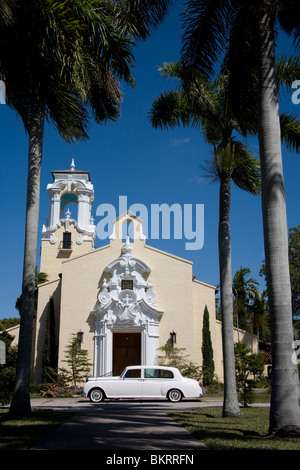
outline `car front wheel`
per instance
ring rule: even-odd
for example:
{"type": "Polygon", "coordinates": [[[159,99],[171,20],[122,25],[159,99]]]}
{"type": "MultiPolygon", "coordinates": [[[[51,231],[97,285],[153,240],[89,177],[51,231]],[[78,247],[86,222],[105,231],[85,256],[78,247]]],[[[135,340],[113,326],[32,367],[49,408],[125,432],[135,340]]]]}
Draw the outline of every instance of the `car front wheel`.
{"type": "Polygon", "coordinates": [[[181,401],[182,397],[182,394],[180,390],[177,389],[173,389],[168,392],[168,396],[167,397],[169,401],[173,402],[177,402],[181,401]]]}
{"type": "Polygon", "coordinates": [[[105,397],[104,392],[100,389],[94,389],[90,392],[89,396],[90,400],[94,403],[97,403],[103,401],[105,397]]]}

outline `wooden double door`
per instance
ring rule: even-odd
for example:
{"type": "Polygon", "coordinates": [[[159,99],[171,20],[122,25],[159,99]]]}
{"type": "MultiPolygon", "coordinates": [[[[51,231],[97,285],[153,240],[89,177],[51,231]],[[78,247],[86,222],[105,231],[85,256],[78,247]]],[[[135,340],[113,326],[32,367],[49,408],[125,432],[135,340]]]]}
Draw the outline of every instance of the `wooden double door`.
{"type": "Polygon", "coordinates": [[[125,333],[113,332],[113,376],[119,376],[122,372],[126,366],[137,365],[141,365],[141,332],[131,332],[125,333]]]}

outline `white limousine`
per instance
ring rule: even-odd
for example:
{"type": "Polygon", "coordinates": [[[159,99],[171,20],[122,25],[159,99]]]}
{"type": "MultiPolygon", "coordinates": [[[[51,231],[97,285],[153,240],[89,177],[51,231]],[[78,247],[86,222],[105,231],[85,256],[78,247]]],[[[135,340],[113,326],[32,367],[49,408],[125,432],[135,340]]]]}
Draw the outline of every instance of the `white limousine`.
{"type": "Polygon", "coordinates": [[[94,403],[100,402],[106,398],[166,398],[172,402],[179,402],[183,397],[188,398],[197,398],[204,395],[203,391],[199,383],[193,379],[183,377],[177,368],[158,366],[128,366],[119,377],[101,377],[87,378],[82,392],[82,396],[87,397],[94,403]]]}

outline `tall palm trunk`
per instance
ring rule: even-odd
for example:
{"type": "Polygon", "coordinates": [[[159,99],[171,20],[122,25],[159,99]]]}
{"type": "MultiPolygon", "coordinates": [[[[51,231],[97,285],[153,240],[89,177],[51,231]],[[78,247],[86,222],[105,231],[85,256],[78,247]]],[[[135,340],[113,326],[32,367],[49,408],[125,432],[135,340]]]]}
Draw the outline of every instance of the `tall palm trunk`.
{"type": "Polygon", "coordinates": [[[44,116],[42,112],[35,118],[29,134],[28,169],[26,213],[25,240],[23,275],[21,303],[21,307],[20,312],[21,316],[18,351],[15,387],[12,402],[10,408],[10,413],[19,416],[27,416],[31,411],[29,389],[32,348],[33,324],[35,301],[35,274],[39,209],[40,184],[44,123],[44,116]]]}
{"type": "Polygon", "coordinates": [[[271,324],[272,358],[272,386],[270,416],[270,433],[275,433],[286,426],[299,427],[300,432],[299,399],[299,380],[297,367],[292,361],[292,344],[293,340],[291,294],[289,271],[288,246],[288,236],[286,212],[286,203],[282,162],[279,111],[275,78],[275,57],[272,19],[268,11],[262,11],[259,18],[260,54],[260,61],[259,130],[259,136],[262,188],[262,206],[267,282],[271,324]]]}
{"type": "Polygon", "coordinates": [[[223,417],[240,417],[240,411],[237,396],[235,368],[233,328],[233,307],[232,284],[231,259],[230,211],[231,185],[231,176],[223,173],[220,178],[219,225],[218,239],[219,249],[220,283],[220,292],[222,323],[222,336],[223,358],[224,380],[224,394],[223,417]]]}

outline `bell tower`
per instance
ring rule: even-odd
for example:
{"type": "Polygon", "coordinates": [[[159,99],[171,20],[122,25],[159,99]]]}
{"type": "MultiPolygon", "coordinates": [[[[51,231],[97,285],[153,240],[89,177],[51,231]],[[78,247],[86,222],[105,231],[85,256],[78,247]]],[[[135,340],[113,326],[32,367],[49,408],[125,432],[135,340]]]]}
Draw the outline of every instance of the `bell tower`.
{"type": "Polygon", "coordinates": [[[49,215],[45,225],[43,225],[42,231],[43,237],[41,243],[41,258],[40,271],[48,273],[48,281],[57,279],[62,270],[61,263],[67,259],[87,253],[93,249],[95,240],[96,228],[91,213],[92,204],[94,199],[94,189],[90,179],[89,172],[76,170],[74,160],[73,159],[69,170],[52,171],[53,182],[46,187],[49,195],[49,215]]]}

